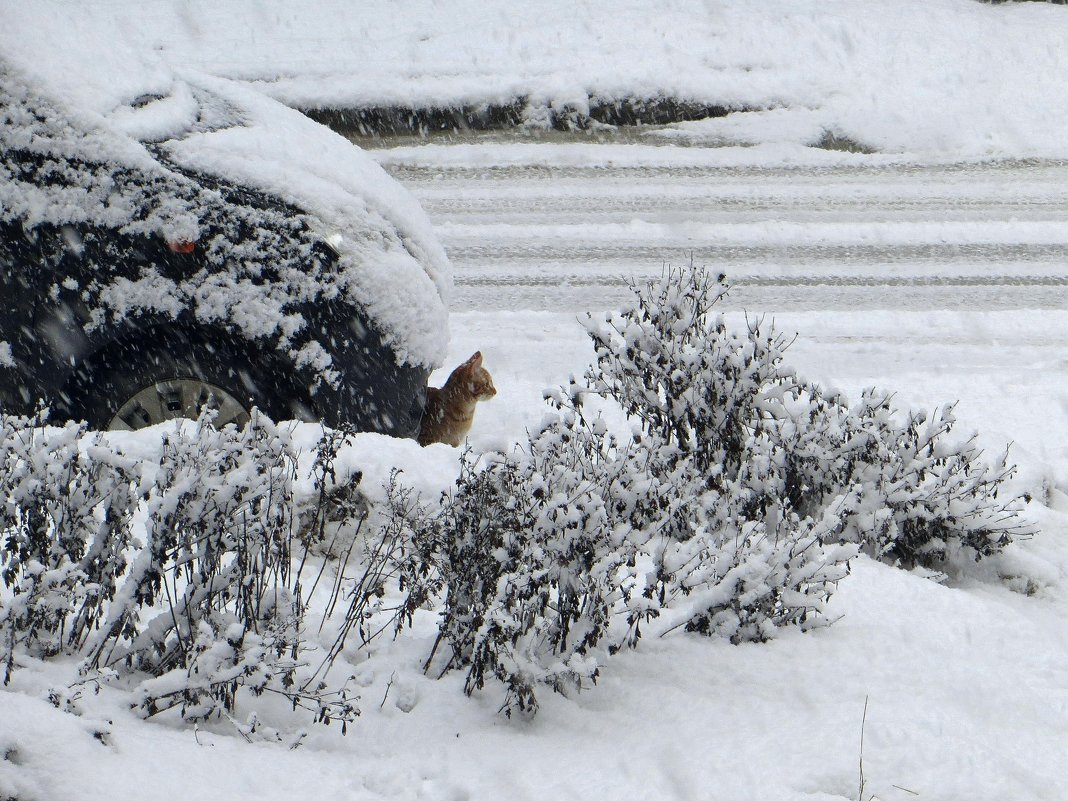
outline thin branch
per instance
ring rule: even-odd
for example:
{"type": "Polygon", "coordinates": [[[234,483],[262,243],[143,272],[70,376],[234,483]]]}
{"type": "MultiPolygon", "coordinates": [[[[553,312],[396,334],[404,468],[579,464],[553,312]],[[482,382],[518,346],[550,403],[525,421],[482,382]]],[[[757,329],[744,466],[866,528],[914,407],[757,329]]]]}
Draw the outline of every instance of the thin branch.
{"type": "Polygon", "coordinates": [[[869,698],[866,695],[865,700],[860,735],[859,764],[859,778],[858,801],[864,801],[864,792],[866,783],[864,773],[863,757],[864,755],[864,740],[868,702],[869,698]]]}

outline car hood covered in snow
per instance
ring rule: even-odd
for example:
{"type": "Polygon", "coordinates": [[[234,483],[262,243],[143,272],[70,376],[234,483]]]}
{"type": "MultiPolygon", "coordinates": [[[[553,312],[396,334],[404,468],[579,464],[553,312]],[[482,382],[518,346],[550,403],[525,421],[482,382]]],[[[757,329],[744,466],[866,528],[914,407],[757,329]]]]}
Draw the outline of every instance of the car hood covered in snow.
{"type": "MultiPolygon", "coordinates": [[[[295,111],[231,81],[203,75],[152,75],[151,85],[126,87],[126,101],[103,110],[100,94],[66,91],[20,66],[0,61],[0,151],[21,153],[35,165],[31,171],[0,159],[0,206],[4,219],[19,218],[26,224],[94,224],[181,241],[195,241],[221,268],[177,281],[148,272],[132,285],[97,287],[104,314],[187,307],[198,319],[225,322],[248,337],[274,339],[284,347],[303,324],[296,306],[344,298],[361,308],[403,364],[433,367],[442,363],[448,338],[445,303],[451,286],[450,265],[418,203],[359,148],[295,111]],[[218,187],[244,187],[278,201],[265,208],[243,205],[241,223],[224,238],[213,235],[220,217],[233,216],[231,198],[218,187]],[[321,240],[338,256],[328,267],[309,257],[321,240]]],[[[315,357],[306,347],[298,361],[315,357]]]]}

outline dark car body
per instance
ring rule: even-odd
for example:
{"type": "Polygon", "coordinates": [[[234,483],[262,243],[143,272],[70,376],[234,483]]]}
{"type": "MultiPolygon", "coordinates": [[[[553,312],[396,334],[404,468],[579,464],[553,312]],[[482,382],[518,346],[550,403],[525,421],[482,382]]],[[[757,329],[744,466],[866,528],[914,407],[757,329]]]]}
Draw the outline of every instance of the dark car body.
{"type": "Polygon", "coordinates": [[[39,137],[24,149],[14,134],[0,142],[0,179],[62,199],[66,192],[78,198],[68,220],[61,211],[38,215],[31,201],[0,216],[0,412],[28,414],[47,404],[53,417],[85,419],[98,428],[134,428],[197,411],[208,396],[193,404],[167,394],[192,389],[227,397],[246,410],[255,406],[276,419],[304,419],[407,437],[417,434],[431,365],[403,360],[356,296],[333,285],[340,254],[315,227],[315,214],[271,192],[173,162],[164,147],[144,146],[156,164],[100,159],[92,147],[81,153],[66,140],[54,147],[39,137]],[[197,221],[195,238],[187,240],[169,231],[166,214],[176,201],[197,221]],[[242,324],[242,316],[263,310],[278,311],[271,326],[242,324]],[[136,212],[111,215],[107,206],[125,204],[136,212]],[[154,386],[151,403],[130,401],[154,386]]]}

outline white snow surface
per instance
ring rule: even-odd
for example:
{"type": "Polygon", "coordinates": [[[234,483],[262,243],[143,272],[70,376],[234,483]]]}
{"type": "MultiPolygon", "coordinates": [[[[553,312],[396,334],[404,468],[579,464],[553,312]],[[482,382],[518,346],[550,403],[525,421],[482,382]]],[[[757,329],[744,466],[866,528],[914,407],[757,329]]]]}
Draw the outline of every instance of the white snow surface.
{"type": "Polygon", "coordinates": [[[678,136],[719,142],[811,144],[830,132],[883,152],[938,154],[973,157],[1068,157],[1068,83],[1063,79],[1068,19],[1062,8],[1043,3],[991,5],[968,0],[664,0],[644,3],[613,0],[539,0],[518,5],[510,0],[315,0],[297,5],[283,0],[175,0],[147,3],[130,0],[37,0],[5,7],[0,51],[45,75],[66,94],[105,113],[144,91],[167,89],[176,70],[192,70],[244,80],[291,105],[308,108],[471,106],[525,99],[535,106],[584,109],[590,98],[605,100],[672,98],[763,111],[679,126],[678,136]]]}

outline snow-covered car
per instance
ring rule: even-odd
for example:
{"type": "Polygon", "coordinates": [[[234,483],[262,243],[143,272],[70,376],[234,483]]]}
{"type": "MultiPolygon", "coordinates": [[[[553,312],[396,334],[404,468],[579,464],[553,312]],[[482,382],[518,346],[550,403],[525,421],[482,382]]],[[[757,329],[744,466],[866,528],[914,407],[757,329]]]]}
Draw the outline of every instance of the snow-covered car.
{"type": "Polygon", "coordinates": [[[424,404],[427,376],[443,359],[448,338],[444,298],[451,284],[448,262],[418,204],[358,148],[313,121],[241,85],[205,76],[177,79],[104,112],[66,99],[39,80],[0,60],[0,411],[29,414],[43,401],[55,417],[85,419],[98,428],[136,429],[178,416],[195,416],[207,405],[219,408],[216,423],[241,422],[255,405],[276,419],[312,419],[405,437],[416,433],[424,404]]]}

